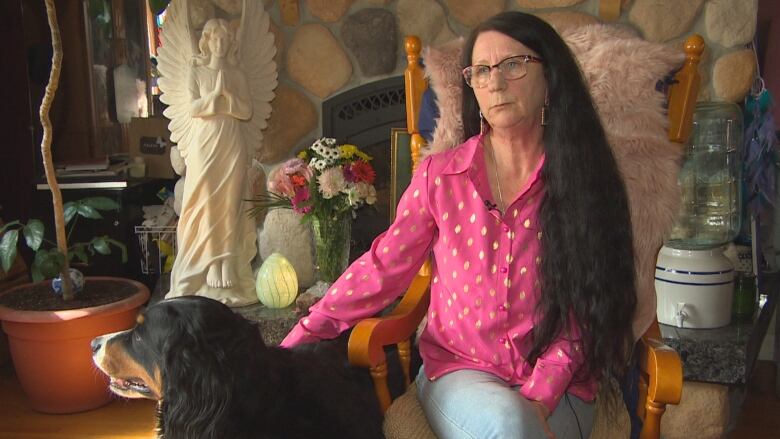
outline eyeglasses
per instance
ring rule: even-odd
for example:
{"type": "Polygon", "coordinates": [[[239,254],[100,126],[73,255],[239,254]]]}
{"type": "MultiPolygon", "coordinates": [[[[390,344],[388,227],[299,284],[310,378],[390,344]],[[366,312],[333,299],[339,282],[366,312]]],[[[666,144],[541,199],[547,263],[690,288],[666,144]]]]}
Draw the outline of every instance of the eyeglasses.
{"type": "Polygon", "coordinates": [[[473,88],[483,88],[487,86],[491,75],[492,69],[497,68],[505,80],[509,81],[523,78],[527,73],[527,63],[543,63],[544,59],[529,55],[520,55],[507,58],[492,66],[484,65],[475,65],[469,66],[463,69],[462,73],[467,84],[473,88]]]}

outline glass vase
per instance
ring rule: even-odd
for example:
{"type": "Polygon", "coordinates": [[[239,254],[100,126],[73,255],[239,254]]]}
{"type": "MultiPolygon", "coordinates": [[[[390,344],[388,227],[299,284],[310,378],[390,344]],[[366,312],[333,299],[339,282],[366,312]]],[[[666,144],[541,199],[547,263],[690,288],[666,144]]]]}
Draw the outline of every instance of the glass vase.
{"type": "Polygon", "coordinates": [[[348,267],[349,259],[351,228],[351,217],[348,213],[334,218],[321,218],[316,216],[312,218],[312,227],[315,252],[315,267],[317,271],[319,280],[330,283],[334,282],[348,267]]]}

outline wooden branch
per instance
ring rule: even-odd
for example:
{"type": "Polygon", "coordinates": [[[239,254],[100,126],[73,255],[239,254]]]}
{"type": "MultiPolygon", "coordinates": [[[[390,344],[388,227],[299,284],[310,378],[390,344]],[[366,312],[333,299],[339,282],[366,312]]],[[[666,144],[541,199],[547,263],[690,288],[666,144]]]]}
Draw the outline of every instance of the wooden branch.
{"type": "Polygon", "coordinates": [[[52,126],[49,113],[59,82],[62,59],[62,44],[54,0],[45,0],[48,22],[51,33],[53,51],[52,64],[49,80],[39,111],[39,115],[43,128],[43,136],[41,144],[41,149],[46,180],[52,194],[57,246],[65,258],[61,273],[63,284],[63,300],[73,300],[73,289],[69,273],[68,252],[63,207],[62,195],[57,181],[51,152],[52,132],[52,126]]]}

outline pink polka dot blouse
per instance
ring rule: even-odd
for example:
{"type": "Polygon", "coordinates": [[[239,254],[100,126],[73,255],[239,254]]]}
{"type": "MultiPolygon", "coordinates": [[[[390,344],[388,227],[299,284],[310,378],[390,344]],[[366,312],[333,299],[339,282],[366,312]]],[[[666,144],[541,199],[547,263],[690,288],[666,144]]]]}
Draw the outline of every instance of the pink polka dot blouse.
{"type": "Polygon", "coordinates": [[[493,207],[480,136],[474,136],[457,148],[426,158],[419,166],[398,205],[395,221],[386,232],[375,239],[370,250],[356,260],[282,342],[283,348],[335,337],[361,320],[379,312],[404,292],[424,261],[432,255],[431,299],[426,325],[419,339],[419,347],[427,376],[433,380],[458,369],[475,369],[495,374],[511,385],[519,386],[520,393],[530,400],[540,401],[553,412],[564,392],[569,392],[587,401],[594,400],[597,388],[595,378],[578,375],[583,360],[578,329],[572,325],[532,366],[525,359],[531,347],[531,337],[540,290],[539,275],[541,230],[537,217],[544,189],[540,176],[543,160],[503,214],[493,207]]]}

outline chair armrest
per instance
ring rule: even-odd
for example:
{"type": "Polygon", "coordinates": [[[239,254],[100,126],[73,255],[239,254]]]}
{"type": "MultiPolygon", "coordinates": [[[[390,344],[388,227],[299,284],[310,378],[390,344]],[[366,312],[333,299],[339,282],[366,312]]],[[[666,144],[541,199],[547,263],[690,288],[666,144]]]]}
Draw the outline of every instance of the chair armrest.
{"type": "Polygon", "coordinates": [[[384,346],[394,344],[408,340],[417,328],[425,315],[430,301],[429,289],[430,281],[430,276],[425,274],[417,274],[399,304],[388,315],[363,320],[355,326],[350,336],[348,344],[348,356],[350,364],[362,367],[371,368],[385,362],[384,346]]]}
{"type": "Polygon", "coordinates": [[[660,437],[660,423],[667,404],[679,404],[681,397],[683,380],[682,373],[682,364],[679,356],[675,350],[661,342],[660,331],[656,320],[638,342],[638,350],[640,370],[639,402],[638,413],[643,420],[643,427],[639,439],[656,439],[660,437]]]}
{"type": "Polygon", "coordinates": [[[640,369],[647,377],[647,397],[649,401],[666,404],[678,404],[681,398],[683,378],[681,361],[677,352],[661,341],[660,333],[652,334],[653,328],[657,328],[657,323],[639,339],[640,352],[639,350],[640,369]]]}

